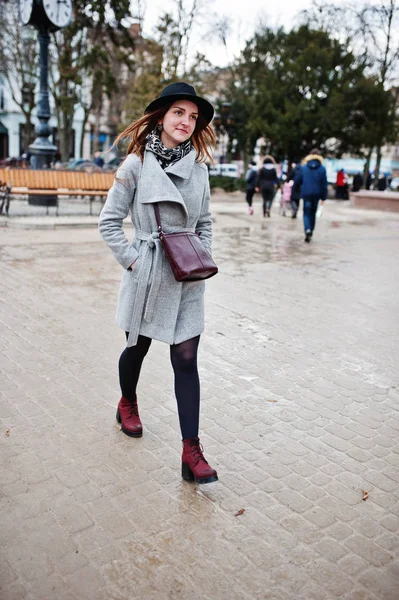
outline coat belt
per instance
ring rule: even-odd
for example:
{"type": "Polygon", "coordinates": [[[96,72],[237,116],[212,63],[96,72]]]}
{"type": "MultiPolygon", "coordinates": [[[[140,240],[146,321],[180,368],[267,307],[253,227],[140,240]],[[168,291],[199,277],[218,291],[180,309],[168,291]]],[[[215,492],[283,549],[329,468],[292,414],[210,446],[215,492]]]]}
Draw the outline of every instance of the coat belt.
{"type": "Polygon", "coordinates": [[[159,290],[162,259],[161,253],[162,249],[158,232],[149,233],[141,230],[136,230],[135,235],[137,239],[147,242],[141,252],[140,258],[142,263],[139,275],[136,294],[134,300],[131,323],[127,344],[128,347],[136,345],[139,333],[140,325],[143,316],[146,321],[151,322],[155,303],[159,290]],[[151,271],[152,267],[154,275],[148,295],[145,313],[144,308],[148,283],[151,271]]]}
{"type": "MultiPolygon", "coordinates": [[[[135,234],[136,239],[146,242],[143,250],[140,250],[141,265],[133,307],[131,323],[127,344],[128,347],[136,345],[139,333],[142,318],[149,323],[152,321],[156,300],[159,292],[161,281],[162,255],[163,250],[158,232],[147,233],[149,232],[136,229],[135,234]],[[148,294],[147,302],[145,302],[148,283],[150,278],[151,268],[153,271],[153,276],[151,285],[148,294]]],[[[195,228],[179,228],[179,231],[193,232],[195,228]]]]}

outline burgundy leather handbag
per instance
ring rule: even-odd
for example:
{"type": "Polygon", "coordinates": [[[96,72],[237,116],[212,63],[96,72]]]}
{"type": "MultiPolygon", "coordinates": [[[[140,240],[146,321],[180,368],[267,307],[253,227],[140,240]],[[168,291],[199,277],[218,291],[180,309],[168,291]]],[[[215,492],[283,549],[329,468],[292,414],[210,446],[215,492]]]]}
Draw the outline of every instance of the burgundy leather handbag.
{"type": "Polygon", "coordinates": [[[163,231],[160,219],[160,213],[158,205],[154,204],[155,215],[158,227],[159,237],[163,248],[173,271],[176,281],[194,281],[207,279],[218,273],[218,268],[203,245],[198,234],[194,232],[182,232],[166,233],[163,231]]]}

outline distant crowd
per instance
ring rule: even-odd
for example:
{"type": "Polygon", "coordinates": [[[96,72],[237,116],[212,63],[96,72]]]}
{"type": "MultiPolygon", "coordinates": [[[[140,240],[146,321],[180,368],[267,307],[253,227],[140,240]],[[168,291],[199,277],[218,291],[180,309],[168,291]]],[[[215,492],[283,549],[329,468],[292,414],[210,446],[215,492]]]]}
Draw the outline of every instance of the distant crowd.
{"type": "MultiPolygon", "coordinates": [[[[290,207],[292,219],[296,219],[301,199],[303,203],[303,216],[305,236],[305,242],[309,243],[312,238],[317,216],[322,213],[324,202],[328,196],[328,187],[327,174],[320,151],[315,147],[307,157],[300,163],[291,163],[286,172],[279,175],[276,162],[273,156],[267,154],[263,160],[263,164],[259,167],[255,160],[251,161],[245,176],[246,184],[246,201],[248,205],[248,211],[251,216],[254,212],[253,205],[253,199],[256,192],[260,192],[262,197],[263,217],[270,217],[272,204],[277,194],[279,195],[280,214],[286,217],[286,211],[290,207]]],[[[367,190],[374,189],[385,192],[390,182],[382,172],[376,181],[372,173],[368,173],[365,182],[363,173],[357,172],[351,180],[343,168],[337,172],[335,184],[335,198],[344,200],[349,199],[349,191],[359,191],[364,185],[367,190]]]]}

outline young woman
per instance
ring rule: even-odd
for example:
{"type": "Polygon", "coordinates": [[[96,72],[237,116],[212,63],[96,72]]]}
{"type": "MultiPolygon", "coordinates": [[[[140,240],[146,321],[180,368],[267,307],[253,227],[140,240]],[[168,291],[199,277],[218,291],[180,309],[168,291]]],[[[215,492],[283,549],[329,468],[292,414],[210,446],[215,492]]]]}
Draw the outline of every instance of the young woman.
{"type": "Polygon", "coordinates": [[[210,124],[215,110],[210,103],[196,94],[194,87],[184,82],[178,82],[167,86],[156,99],[147,106],[144,116],[131,124],[116,140],[129,139],[127,157],[119,168],[100,217],[99,232],[124,270],[120,287],[116,319],[117,323],[126,333],[127,345],[119,358],[119,377],[122,396],[118,404],[117,417],[123,432],[132,437],[141,437],[143,431],[138,409],[136,390],[142,364],[153,339],[169,344],[174,377],[179,419],[183,442],[182,475],[184,479],[207,483],[218,479],[216,471],[205,460],[199,440],[200,385],[197,367],[197,351],[204,324],[204,281],[177,282],[160,242],[153,203],[158,203],[163,231],[170,232],[185,230],[197,232],[205,248],[211,253],[212,224],[209,206],[210,196],[208,172],[204,159],[211,159],[209,148],[215,145],[215,135],[210,124]],[[123,231],[123,220],[130,213],[135,232],[134,240],[130,244],[123,231]]]}

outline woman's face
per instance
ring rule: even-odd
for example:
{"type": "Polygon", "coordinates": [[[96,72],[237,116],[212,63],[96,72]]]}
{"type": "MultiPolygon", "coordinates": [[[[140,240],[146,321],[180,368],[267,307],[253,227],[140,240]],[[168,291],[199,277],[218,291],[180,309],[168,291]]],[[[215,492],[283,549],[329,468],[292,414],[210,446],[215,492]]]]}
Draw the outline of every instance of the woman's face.
{"type": "Polygon", "coordinates": [[[159,122],[162,126],[161,140],[165,147],[169,148],[173,148],[189,139],[193,133],[195,128],[198,115],[198,107],[192,102],[188,100],[178,100],[172,105],[164,116],[159,122]]]}

